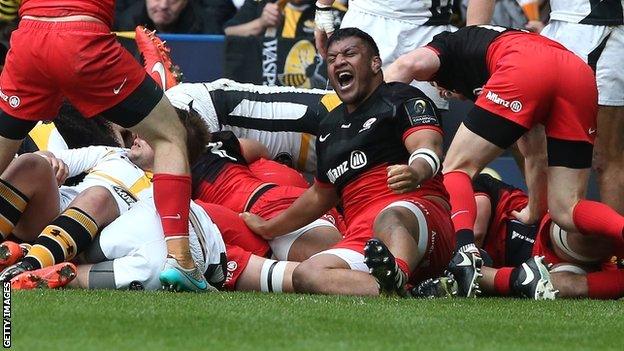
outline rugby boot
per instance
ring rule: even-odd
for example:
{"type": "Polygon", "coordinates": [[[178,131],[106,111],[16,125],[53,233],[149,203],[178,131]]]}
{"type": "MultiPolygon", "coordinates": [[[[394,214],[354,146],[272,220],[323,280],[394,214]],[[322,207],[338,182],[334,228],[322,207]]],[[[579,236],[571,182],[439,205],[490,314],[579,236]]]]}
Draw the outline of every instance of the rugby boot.
{"type": "Polygon", "coordinates": [[[148,74],[165,90],[167,90],[180,83],[182,79],[182,75],[178,66],[174,65],[170,57],[170,50],[160,38],[155,35],[156,31],[151,31],[142,26],[137,26],[135,30],[135,39],[138,49],[142,56],[144,61],[144,67],[148,74]]]}
{"type": "Polygon", "coordinates": [[[481,293],[479,286],[479,280],[482,276],[481,272],[482,260],[477,251],[457,251],[454,255],[448,267],[448,271],[453,275],[458,286],[458,290],[457,295],[461,297],[475,297],[481,293]]]}
{"type": "Polygon", "coordinates": [[[458,293],[458,285],[451,273],[447,271],[445,276],[443,276],[436,278],[430,278],[423,281],[415,287],[410,290],[410,296],[418,298],[447,298],[456,297],[458,293]]]}
{"type": "Polygon", "coordinates": [[[11,285],[12,289],[20,290],[41,289],[52,289],[64,287],[76,277],[76,266],[69,262],[64,262],[56,265],[22,273],[14,277],[11,281],[11,285]]]}
{"type": "Polygon", "coordinates": [[[4,241],[0,246],[0,269],[4,269],[6,267],[14,264],[21,259],[27,254],[28,250],[21,245],[11,241],[4,241]]]}
{"type": "Polygon", "coordinates": [[[206,279],[199,271],[197,267],[189,269],[181,267],[176,259],[168,255],[163,271],[160,274],[160,279],[163,289],[171,291],[207,292],[212,291],[217,291],[217,289],[207,283],[206,279]]]}
{"type": "Polygon", "coordinates": [[[15,277],[25,272],[36,270],[30,263],[24,261],[20,261],[16,263],[5,268],[0,275],[0,282],[5,282],[9,281],[15,277]]]}
{"type": "Polygon", "coordinates": [[[520,296],[537,300],[554,300],[558,291],[554,288],[550,279],[550,274],[547,267],[543,263],[544,256],[534,256],[522,264],[520,267],[516,268],[517,272],[513,278],[511,289],[514,293],[520,296]]]}
{"type": "Polygon", "coordinates": [[[369,273],[378,281],[380,292],[388,294],[396,293],[400,296],[407,296],[406,285],[408,278],[404,272],[399,268],[393,255],[384,243],[377,239],[373,238],[368,240],[364,248],[364,262],[369,268],[369,273]]]}

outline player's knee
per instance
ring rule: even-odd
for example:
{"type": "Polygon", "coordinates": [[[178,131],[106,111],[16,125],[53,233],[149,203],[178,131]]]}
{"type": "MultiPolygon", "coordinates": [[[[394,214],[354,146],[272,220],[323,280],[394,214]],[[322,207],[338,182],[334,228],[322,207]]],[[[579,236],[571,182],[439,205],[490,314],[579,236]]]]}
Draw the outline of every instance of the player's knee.
{"type": "Polygon", "coordinates": [[[322,292],[322,274],[323,268],[316,265],[311,262],[303,262],[297,266],[293,272],[292,278],[293,286],[295,292],[306,293],[315,293],[322,292]]]}
{"type": "Polygon", "coordinates": [[[569,201],[565,199],[556,199],[549,199],[548,211],[553,221],[559,225],[559,226],[568,231],[573,231],[575,227],[573,220],[573,211],[577,201],[569,201]]]}
{"type": "Polygon", "coordinates": [[[467,174],[471,179],[475,177],[481,170],[484,166],[477,163],[473,158],[467,157],[469,155],[459,155],[456,157],[446,158],[443,163],[443,172],[446,173],[453,171],[461,171],[467,174]]]}
{"type": "Polygon", "coordinates": [[[102,186],[92,186],[82,192],[74,199],[70,205],[72,207],[77,207],[84,211],[94,218],[99,226],[105,225],[113,221],[117,217],[119,216],[119,210],[117,204],[110,191],[106,188],[102,186]]]}
{"type": "Polygon", "coordinates": [[[13,163],[9,166],[15,173],[19,173],[22,171],[27,171],[31,175],[37,174],[38,175],[46,174],[47,175],[52,174],[52,168],[47,160],[39,155],[32,153],[27,153],[21,155],[13,161],[13,163]]]}

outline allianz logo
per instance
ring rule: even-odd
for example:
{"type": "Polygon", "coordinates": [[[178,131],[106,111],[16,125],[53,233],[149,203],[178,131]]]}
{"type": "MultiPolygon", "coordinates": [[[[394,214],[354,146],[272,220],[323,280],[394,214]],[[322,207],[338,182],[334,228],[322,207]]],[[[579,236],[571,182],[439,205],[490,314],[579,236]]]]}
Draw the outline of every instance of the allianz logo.
{"type": "Polygon", "coordinates": [[[489,100],[495,103],[496,104],[509,108],[514,112],[518,112],[522,110],[522,103],[516,100],[510,102],[500,97],[498,94],[491,91],[488,91],[486,97],[489,100]]]}
{"type": "Polygon", "coordinates": [[[336,167],[331,169],[326,172],[327,176],[331,183],[335,183],[337,179],[348,171],[352,169],[359,169],[367,165],[367,158],[365,153],[358,150],[356,150],[351,152],[349,159],[343,162],[336,167]]]}

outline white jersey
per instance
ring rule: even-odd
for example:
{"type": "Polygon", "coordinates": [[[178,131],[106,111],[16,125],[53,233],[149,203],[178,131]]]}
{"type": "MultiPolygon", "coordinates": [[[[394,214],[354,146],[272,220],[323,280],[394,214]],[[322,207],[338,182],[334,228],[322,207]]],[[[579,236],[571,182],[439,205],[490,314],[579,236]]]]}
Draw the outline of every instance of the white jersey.
{"type": "MultiPolygon", "coordinates": [[[[113,270],[116,289],[127,289],[130,284],[135,281],[141,283],[147,291],[161,289],[159,275],[165,263],[167,253],[162,226],[152,198],[148,198],[139,202],[128,211],[102,230],[98,240],[99,246],[90,248],[96,251],[101,250],[107,260],[113,260],[113,270]]],[[[190,207],[189,228],[190,249],[194,262],[212,285],[218,286],[226,280],[223,268],[226,262],[225,245],[220,231],[203,208],[191,201],[190,207]]]]}
{"type": "Polygon", "coordinates": [[[130,161],[127,156],[127,149],[102,146],[92,146],[83,148],[63,150],[56,152],[55,156],[67,164],[69,171],[69,177],[73,177],[82,173],[87,173],[83,180],[75,186],[69,187],[65,186],[61,187],[61,207],[66,206],[75,196],[89,187],[98,185],[106,188],[110,191],[120,207],[120,213],[124,212],[140,198],[148,196],[151,192],[151,174],[147,173],[130,161]]]}
{"type": "Polygon", "coordinates": [[[624,16],[623,12],[624,4],[624,0],[550,0],[551,12],[550,16],[551,20],[555,20],[567,22],[594,25],[601,25],[605,26],[620,25],[624,24],[624,16]]]}
{"type": "Polygon", "coordinates": [[[315,89],[304,89],[289,87],[271,87],[249,84],[241,84],[224,78],[210,83],[182,83],[165,92],[174,107],[187,110],[191,105],[205,121],[211,132],[226,130],[232,131],[237,137],[257,140],[267,147],[272,158],[305,172],[315,172],[316,168],[315,144],[319,121],[341,102],[333,91],[315,89]]]}
{"type": "Polygon", "coordinates": [[[354,8],[360,11],[384,17],[413,22],[413,24],[422,25],[444,25],[449,24],[453,1],[451,0],[349,0],[349,9],[354,8]]]}

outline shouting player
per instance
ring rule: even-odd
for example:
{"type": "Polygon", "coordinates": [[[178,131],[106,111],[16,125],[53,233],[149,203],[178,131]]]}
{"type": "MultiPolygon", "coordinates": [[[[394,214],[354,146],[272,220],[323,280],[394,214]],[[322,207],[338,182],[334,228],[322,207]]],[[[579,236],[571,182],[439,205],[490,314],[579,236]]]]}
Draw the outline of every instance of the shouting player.
{"type": "Polygon", "coordinates": [[[361,295],[377,295],[381,292],[405,294],[407,280],[415,281],[440,273],[450,257],[452,248],[452,227],[447,197],[439,170],[442,138],[437,111],[431,101],[417,89],[405,84],[384,84],[379,53],[374,40],[367,34],[356,28],[344,28],[336,31],[328,41],[328,70],[331,83],[344,104],[335,109],[321,122],[317,142],[317,180],[290,208],[268,221],[249,213],[242,214],[251,230],[266,238],[274,238],[310,222],[342,200],[347,228],[344,239],[331,249],[314,256],[297,267],[293,275],[293,283],[296,290],[302,292],[361,295]]]}
{"type": "MultiPolygon", "coordinates": [[[[163,279],[176,281],[188,290],[204,290],[207,284],[194,265],[188,249],[187,224],[191,182],[186,152],[184,145],[186,136],[173,108],[157,85],[127,51],[116,40],[111,31],[114,8],[114,0],[24,0],[19,8],[20,26],[11,36],[11,48],[0,78],[0,171],[6,168],[24,138],[38,121],[53,119],[65,97],[87,117],[101,114],[111,121],[140,133],[154,145],[156,156],[154,182],[157,207],[162,219],[170,257],[163,271],[163,279]]],[[[0,186],[3,192],[12,193],[10,187],[0,186]]]]}
{"type": "Polygon", "coordinates": [[[458,251],[451,264],[460,285],[460,295],[473,296],[481,259],[475,246],[473,229],[476,213],[474,195],[470,182],[487,164],[521,138],[519,145],[526,158],[525,171],[529,193],[529,203],[515,216],[526,224],[536,223],[548,210],[554,221],[567,231],[606,236],[621,241],[624,228],[624,218],[607,205],[583,199],[592,161],[592,151],[596,128],[597,94],[593,71],[583,61],[556,42],[536,34],[492,26],[470,26],[453,33],[447,32],[437,35],[429,45],[402,56],[386,71],[388,80],[408,82],[414,79],[434,82],[448,94],[458,94],[475,101],[475,105],[459,128],[447,153],[445,163],[445,185],[451,195],[458,251]],[[546,138],[543,129],[535,127],[539,124],[544,125],[546,138]]]}

